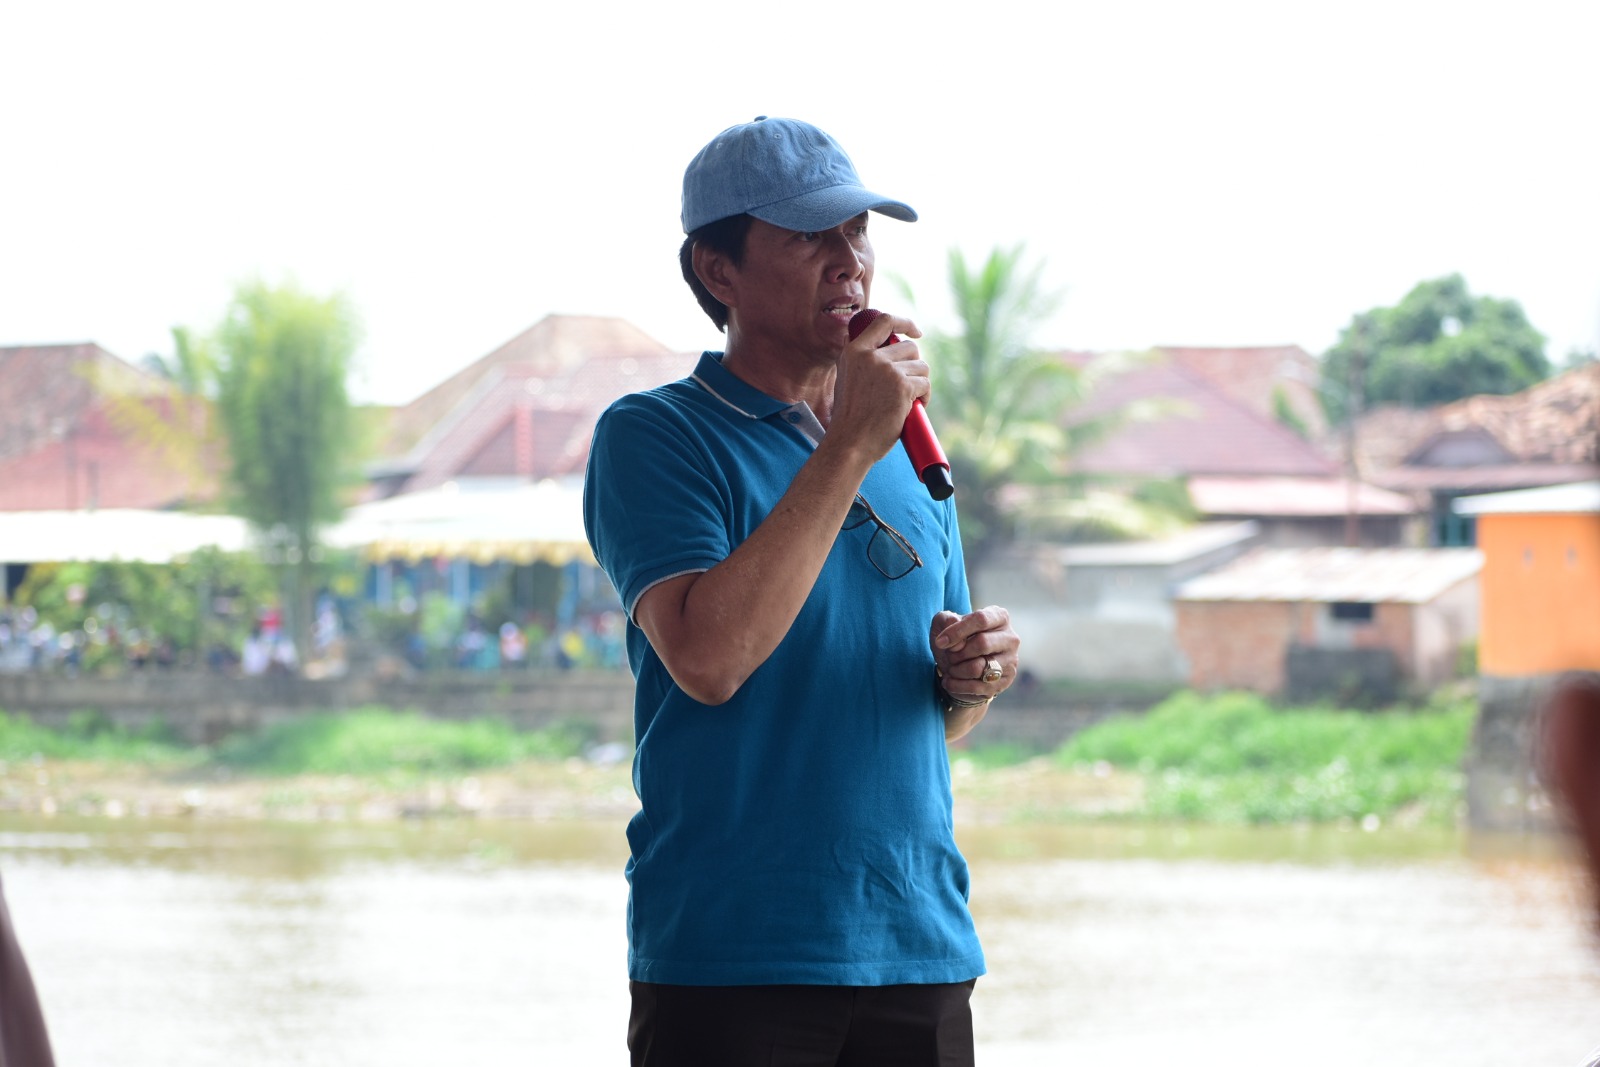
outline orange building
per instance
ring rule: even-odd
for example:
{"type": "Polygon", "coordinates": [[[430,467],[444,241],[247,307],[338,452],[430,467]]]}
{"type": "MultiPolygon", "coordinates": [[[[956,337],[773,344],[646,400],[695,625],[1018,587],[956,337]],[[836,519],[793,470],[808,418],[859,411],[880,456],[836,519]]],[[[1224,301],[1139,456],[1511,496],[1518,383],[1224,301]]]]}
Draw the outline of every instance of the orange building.
{"type": "Polygon", "coordinates": [[[1476,517],[1478,545],[1485,559],[1481,574],[1480,673],[1486,677],[1513,678],[1553,674],[1571,670],[1600,670],[1600,480],[1472,497],[1456,501],[1456,513],[1476,517]]]}

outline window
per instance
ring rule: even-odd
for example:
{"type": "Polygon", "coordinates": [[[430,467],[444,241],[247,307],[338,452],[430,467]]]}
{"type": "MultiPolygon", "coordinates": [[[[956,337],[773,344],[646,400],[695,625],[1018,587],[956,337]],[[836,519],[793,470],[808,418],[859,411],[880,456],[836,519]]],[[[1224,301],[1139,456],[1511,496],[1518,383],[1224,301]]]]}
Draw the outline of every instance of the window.
{"type": "Polygon", "coordinates": [[[1374,617],[1374,604],[1370,602],[1335,602],[1330,605],[1330,617],[1336,620],[1350,622],[1371,623],[1374,617]]]}

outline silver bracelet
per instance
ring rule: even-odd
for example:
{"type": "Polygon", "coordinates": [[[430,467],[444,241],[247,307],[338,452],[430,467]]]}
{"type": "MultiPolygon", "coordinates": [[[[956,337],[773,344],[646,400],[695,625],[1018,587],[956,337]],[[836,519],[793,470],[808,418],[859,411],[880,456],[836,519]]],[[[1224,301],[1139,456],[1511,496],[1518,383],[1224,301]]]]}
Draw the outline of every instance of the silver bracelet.
{"type": "Polygon", "coordinates": [[[936,692],[942,703],[952,707],[967,709],[974,708],[989,702],[994,698],[991,696],[983,696],[969,699],[957,697],[949,692],[943,685],[943,677],[942,672],[936,664],[935,669],[935,680],[936,692]]]}

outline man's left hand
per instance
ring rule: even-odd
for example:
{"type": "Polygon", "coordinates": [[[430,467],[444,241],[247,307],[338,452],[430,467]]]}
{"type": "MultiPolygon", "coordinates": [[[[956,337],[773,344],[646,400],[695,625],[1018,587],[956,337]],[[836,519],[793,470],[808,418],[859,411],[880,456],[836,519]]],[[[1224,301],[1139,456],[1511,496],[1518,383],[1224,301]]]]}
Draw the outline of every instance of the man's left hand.
{"type": "Polygon", "coordinates": [[[1011,627],[1009,613],[1002,607],[989,606],[963,616],[944,610],[934,616],[930,630],[930,644],[946,693],[962,699],[991,698],[1011,687],[1020,669],[1019,653],[1020,639],[1011,627]]]}

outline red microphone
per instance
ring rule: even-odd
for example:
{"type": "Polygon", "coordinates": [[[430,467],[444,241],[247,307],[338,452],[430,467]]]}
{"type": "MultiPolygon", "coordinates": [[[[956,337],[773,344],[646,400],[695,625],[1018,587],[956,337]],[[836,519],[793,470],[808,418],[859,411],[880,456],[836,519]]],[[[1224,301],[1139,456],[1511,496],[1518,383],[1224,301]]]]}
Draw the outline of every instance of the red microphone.
{"type": "MultiPolygon", "coordinates": [[[[918,477],[934,500],[945,500],[954,493],[949,462],[932,429],[921,398],[916,398],[902,428],[901,441],[918,477]]],[[[849,337],[852,341],[883,312],[871,308],[858,311],[849,322],[849,337]]],[[[892,332],[880,347],[896,343],[901,339],[892,332]]]]}

